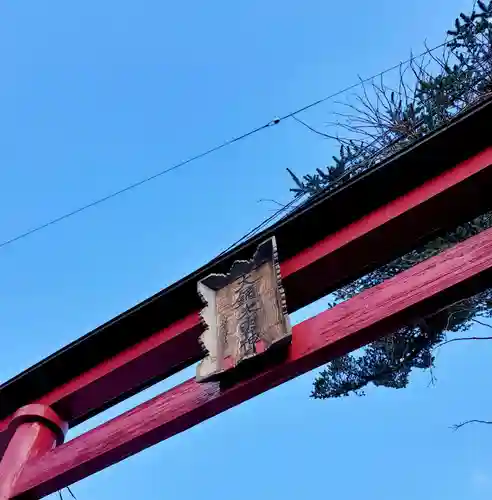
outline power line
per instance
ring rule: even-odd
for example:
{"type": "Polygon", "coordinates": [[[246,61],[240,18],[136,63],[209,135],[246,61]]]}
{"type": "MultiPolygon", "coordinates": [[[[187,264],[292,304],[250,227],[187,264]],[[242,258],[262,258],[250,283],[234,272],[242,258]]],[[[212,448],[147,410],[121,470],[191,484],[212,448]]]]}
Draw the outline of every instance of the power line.
{"type": "Polygon", "coordinates": [[[263,228],[273,221],[280,215],[288,212],[292,209],[296,208],[294,205],[304,197],[304,194],[293,198],[288,203],[284,205],[263,221],[222,251],[216,258],[219,258],[230,250],[234,248],[239,244],[250,237],[254,236],[256,234],[263,228]]]}
{"type": "Polygon", "coordinates": [[[448,44],[449,40],[440,44],[406,60],[390,67],[370,77],[363,79],[359,79],[359,81],[336,92],[319,99],[280,117],[274,119],[239,136],[222,143],[163,170],[129,185],[108,195],[91,202],[65,214],[17,235],[0,243],[0,248],[4,247],[17,241],[47,228],[86,210],[101,204],[126,192],[130,191],[195,161],[196,161],[255,134],[310,109],[386,74],[397,69],[401,66],[410,63],[416,59],[424,56],[448,44]]]}
{"type": "Polygon", "coordinates": [[[0,243],[0,248],[26,237],[57,223],[62,221],[88,209],[98,205],[151,181],[180,168],[185,165],[209,155],[232,144],[256,133],[274,124],[272,121],[262,126],[252,130],[236,138],[234,138],[179,163],[148,177],[127,186],[108,195],[76,209],[52,220],[0,243]]]}
{"type": "MultiPolygon", "coordinates": [[[[286,204],[256,226],[221,252],[217,257],[220,257],[247,239],[257,234],[257,233],[280,215],[286,213],[286,215],[306,202],[306,200],[296,203],[305,197],[307,193],[303,193],[296,196],[286,204]]],[[[346,169],[335,181],[337,183],[362,165],[356,163],[346,169]]],[[[404,138],[400,137],[399,139],[394,141],[386,146],[382,148],[372,155],[371,159],[385,150],[393,146],[398,142],[404,138]]],[[[365,146],[363,150],[359,153],[358,157],[364,157],[364,154],[380,139],[378,138],[365,146]]],[[[326,195],[327,189],[323,189],[317,196],[326,195]]],[[[308,128],[314,132],[318,132],[310,127],[308,128]]],[[[304,122],[300,122],[304,125],[304,122]]]]}
{"type": "MultiPolygon", "coordinates": [[[[337,187],[343,178],[348,177],[355,171],[363,167],[363,163],[369,163],[385,151],[392,148],[407,137],[401,136],[396,138],[392,141],[376,151],[361,164],[357,163],[357,159],[364,158],[365,153],[371,149],[378,142],[385,138],[386,133],[378,137],[366,145],[356,158],[353,159],[354,163],[347,168],[333,183],[337,187]]],[[[263,221],[229,246],[217,256],[220,257],[237,246],[250,237],[255,235],[263,228],[284,212],[290,213],[295,209],[306,203],[306,199],[294,207],[295,203],[307,194],[303,193],[295,197],[288,203],[284,205],[263,221]]],[[[312,127],[308,124],[292,115],[293,119],[313,132],[324,137],[336,139],[336,138],[323,133],[312,127]]],[[[318,193],[312,196],[310,200],[318,199],[331,191],[332,186],[327,186],[318,193]]],[[[488,77],[484,76],[477,81],[474,85],[478,85],[484,81],[488,77]]],[[[429,96],[423,103],[432,102],[433,96],[429,96]]],[[[423,123],[422,119],[415,125],[419,126],[423,123]]],[[[464,89],[462,93],[463,94],[470,89],[464,89]]]]}

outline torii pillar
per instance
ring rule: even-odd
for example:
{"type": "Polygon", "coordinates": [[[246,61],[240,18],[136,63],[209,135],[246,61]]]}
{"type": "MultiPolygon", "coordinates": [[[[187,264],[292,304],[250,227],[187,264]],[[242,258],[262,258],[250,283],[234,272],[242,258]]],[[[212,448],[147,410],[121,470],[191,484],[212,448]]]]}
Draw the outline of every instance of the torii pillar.
{"type": "Polygon", "coordinates": [[[29,460],[45,453],[64,441],[68,426],[50,407],[40,404],[30,404],[19,409],[13,416],[9,426],[10,439],[0,464],[0,500],[8,500],[12,498],[16,483],[20,476],[24,466],[29,460]]]}

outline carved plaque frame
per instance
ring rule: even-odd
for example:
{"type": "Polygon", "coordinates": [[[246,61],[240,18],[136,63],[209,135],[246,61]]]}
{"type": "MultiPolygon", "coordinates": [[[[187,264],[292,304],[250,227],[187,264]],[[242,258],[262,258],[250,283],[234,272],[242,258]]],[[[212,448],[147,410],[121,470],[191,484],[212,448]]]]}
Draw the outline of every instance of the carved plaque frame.
{"type": "Polygon", "coordinates": [[[285,295],[282,285],[275,238],[272,237],[259,245],[252,259],[235,261],[228,274],[212,274],[198,282],[197,289],[205,307],[200,312],[205,331],[200,337],[200,341],[207,355],[197,366],[196,379],[200,382],[220,379],[225,372],[230,372],[248,360],[262,356],[291,341],[291,328],[286,306],[285,295]]]}

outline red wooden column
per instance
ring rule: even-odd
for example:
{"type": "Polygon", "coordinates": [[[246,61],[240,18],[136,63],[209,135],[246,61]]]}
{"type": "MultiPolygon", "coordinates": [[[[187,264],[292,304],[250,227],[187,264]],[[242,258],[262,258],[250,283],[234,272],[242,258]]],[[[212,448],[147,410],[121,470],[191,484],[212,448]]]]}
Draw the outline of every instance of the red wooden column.
{"type": "Polygon", "coordinates": [[[14,488],[24,466],[28,460],[40,456],[63,442],[68,427],[49,406],[38,404],[31,404],[22,408],[15,413],[9,427],[10,440],[0,464],[0,500],[7,500],[13,497],[14,488]]]}

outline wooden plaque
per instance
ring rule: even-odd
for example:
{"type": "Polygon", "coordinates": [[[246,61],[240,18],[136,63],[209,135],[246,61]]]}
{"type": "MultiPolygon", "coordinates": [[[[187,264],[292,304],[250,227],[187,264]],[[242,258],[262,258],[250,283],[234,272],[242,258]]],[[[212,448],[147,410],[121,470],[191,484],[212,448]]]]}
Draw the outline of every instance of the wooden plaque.
{"type": "Polygon", "coordinates": [[[198,283],[198,291],[206,307],[200,312],[206,330],[199,339],[208,355],[198,364],[196,377],[197,381],[206,381],[220,379],[220,375],[237,367],[240,363],[267,353],[273,348],[289,342],[291,338],[291,329],[286,307],[284,291],[281,283],[280,268],[278,263],[275,237],[260,244],[251,260],[236,261],[228,274],[212,274],[198,283]]]}

